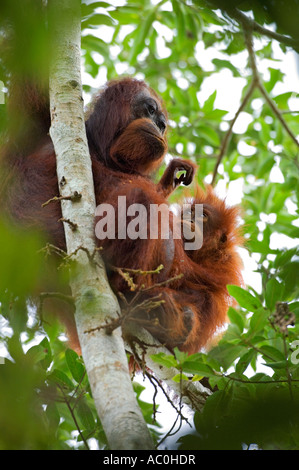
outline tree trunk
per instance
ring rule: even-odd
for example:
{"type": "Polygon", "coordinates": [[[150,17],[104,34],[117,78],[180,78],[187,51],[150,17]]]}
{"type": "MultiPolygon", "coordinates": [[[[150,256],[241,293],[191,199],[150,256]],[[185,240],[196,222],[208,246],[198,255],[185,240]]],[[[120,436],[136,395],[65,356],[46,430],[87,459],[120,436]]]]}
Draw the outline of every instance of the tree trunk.
{"type": "Polygon", "coordinates": [[[107,334],[104,328],[96,329],[108,319],[116,318],[119,313],[118,303],[108,284],[103,263],[95,249],[94,226],[95,201],[91,163],[85,131],[80,68],[81,17],[79,0],[49,0],[49,14],[52,52],[50,76],[51,137],[53,141],[57,158],[57,172],[60,192],[60,196],[72,196],[72,200],[62,200],[62,212],[64,221],[67,251],[74,261],[70,276],[70,283],[76,306],[75,318],[83,356],[97,410],[111,449],[152,449],[153,445],[150,434],[136,400],[130,379],[125,351],[120,329],[114,330],[112,334],[107,334]]]}

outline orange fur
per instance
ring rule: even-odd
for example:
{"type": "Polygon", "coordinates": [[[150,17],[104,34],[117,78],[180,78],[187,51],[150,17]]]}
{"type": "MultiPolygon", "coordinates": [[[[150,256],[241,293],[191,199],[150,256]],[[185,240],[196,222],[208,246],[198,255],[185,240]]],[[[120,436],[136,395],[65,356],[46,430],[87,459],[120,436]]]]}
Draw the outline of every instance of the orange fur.
{"type": "MultiPolygon", "coordinates": [[[[161,272],[145,275],[138,273],[133,276],[135,284],[149,288],[141,294],[139,300],[154,300],[157,296],[164,302],[154,308],[137,308],[133,316],[171,350],[176,346],[191,353],[202,347],[225,320],[226,312],[231,301],[226,288],[227,283],[240,283],[241,262],[235,250],[240,240],[237,225],[237,209],[227,208],[224,202],[217,198],[210,187],[206,192],[198,189],[193,204],[202,203],[209,215],[204,225],[204,239],[202,248],[196,251],[185,252],[182,238],[165,240],[161,238],[132,240],[127,237],[123,239],[97,240],[97,244],[103,248],[102,253],[108,269],[111,285],[117,293],[121,292],[130,301],[133,295],[126,281],[113,268],[153,271],[161,264],[165,267],[161,272]],[[174,278],[171,282],[165,284],[166,280],[174,278]]],[[[116,222],[118,218],[118,196],[126,196],[127,205],[135,203],[143,204],[147,209],[152,204],[168,204],[167,197],[180,182],[191,183],[196,165],[183,159],[174,159],[167,168],[160,182],[156,184],[150,179],[150,175],[162,161],[167,149],[167,142],[165,133],[166,113],[156,94],[143,82],[131,79],[124,79],[109,83],[93,102],[86,124],[87,136],[91,155],[96,199],[97,204],[110,203],[116,210],[116,222]],[[143,106],[149,99],[155,112],[153,116],[143,106]],[[187,177],[176,179],[176,170],[185,169],[187,177]]],[[[49,204],[43,208],[41,204],[59,194],[56,172],[55,152],[49,136],[44,133],[43,138],[34,146],[24,145],[25,151],[20,147],[16,151],[12,171],[16,184],[10,184],[6,192],[5,205],[11,216],[24,226],[33,225],[43,229],[52,243],[64,249],[65,245],[63,225],[59,220],[61,216],[60,204],[49,204]]],[[[173,234],[180,220],[169,210],[170,227],[173,234]]],[[[66,315],[70,335],[75,339],[72,344],[76,344],[76,331],[66,315]]],[[[38,119],[42,114],[35,94],[32,106],[36,106],[38,119]]],[[[196,220],[190,220],[196,230],[199,226],[196,220]]],[[[128,216],[123,222],[127,226],[131,220],[128,216]]],[[[148,218],[146,224],[148,233],[150,229],[150,222],[148,218]]],[[[10,158],[15,147],[11,146],[10,158]]]]}

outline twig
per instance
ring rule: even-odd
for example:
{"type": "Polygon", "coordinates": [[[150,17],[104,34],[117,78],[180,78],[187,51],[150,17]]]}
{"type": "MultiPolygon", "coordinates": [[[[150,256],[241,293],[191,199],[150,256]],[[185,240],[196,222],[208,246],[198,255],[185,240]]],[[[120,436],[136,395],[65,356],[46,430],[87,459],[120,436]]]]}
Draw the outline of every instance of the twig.
{"type": "Polygon", "coordinates": [[[121,268],[113,267],[111,269],[116,272],[125,280],[128,285],[128,286],[130,289],[130,291],[134,291],[136,290],[138,286],[134,282],[132,278],[129,274],[128,272],[124,272],[121,268]]]}
{"type": "Polygon", "coordinates": [[[63,222],[68,223],[73,231],[77,230],[78,226],[77,224],[68,219],[66,219],[62,217],[62,218],[59,219],[58,222],[63,222]]]}
{"type": "Polygon", "coordinates": [[[82,440],[87,450],[89,450],[89,447],[87,442],[84,436],[81,431],[80,427],[76,418],[74,411],[69,402],[69,398],[67,396],[64,392],[63,388],[57,382],[57,385],[60,389],[62,393],[64,400],[64,401],[68,408],[73,420],[75,425],[82,440]]]}
{"type": "Polygon", "coordinates": [[[74,192],[72,195],[66,196],[56,196],[50,199],[41,205],[44,207],[53,202],[58,202],[64,200],[70,200],[74,202],[75,202],[81,199],[82,197],[82,196],[79,192],[75,191],[74,192]]]}
{"type": "Polygon", "coordinates": [[[185,274],[181,273],[173,277],[159,283],[157,283],[149,287],[143,289],[143,292],[145,292],[152,289],[157,287],[161,287],[168,284],[181,279],[185,276],[183,275],[185,274]]]}
{"type": "Polygon", "coordinates": [[[214,168],[212,180],[212,185],[214,185],[216,179],[218,168],[226,152],[232,133],[233,127],[237,119],[247,104],[257,84],[257,83],[254,77],[251,83],[249,88],[242,102],[230,124],[228,131],[226,133],[220,148],[219,155],[218,153],[216,164],[214,168]]]}
{"type": "Polygon", "coordinates": [[[298,114],[299,112],[299,110],[284,110],[282,111],[279,112],[283,115],[286,114],[298,114]]]}
{"type": "Polygon", "coordinates": [[[54,245],[49,243],[47,243],[44,247],[39,250],[38,253],[45,252],[46,256],[50,256],[53,253],[63,258],[68,254],[65,251],[54,245]]]}
{"type": "Polygon", "coordinates": [[[90,253],[88,249],[84,246],[80,245],[80,246],[76,248],[73,252],[68,255],[67,254],[64,258],[64,262],[67,263],[75,256],[76,256],[79,251],[81,250],[85,252],[90,262],[91,263],[99,267],[100,268],[102,268],[102,266],[98,263],[95,261],[95,257],[98,251],[101,251],[102,249],[101,247],[97,248],[94,249],[92,253],[90,253]]]}
{"type": "MultiPolygon", "coordinates": [[[[175,432],[177,433],[181,427],[184,420],[190,425],[188,418],[185,417],[182,412],[182,405],[181,396],[180,399],[179,408],[176,406],[164,388],[161,382],[150,370],[145,367],[144,359],[140,359],[139,355],[137,352],[133,343],[131,343],[131,346],[134,359],[138,366],[143,372],[153,386],[155,390],[153,400],[154,405],[153,412],[154,418],[155,420],[156,413],[155,398],[157,394],[157,385],[164,395],[166,399],[174,409],[176,411],[177,415],[175,420],[169,431],[167,433],[159,443],[159,445],[168,437],[175,434],[174,432],[172,435],[172,431],[176,425],[179,418],[180,422],[179,429],[175,432]]],[[[142,347],[143,353],[141,354],[145,354],[146,352],[144,348],[144,344],[140,345],[138,340],[138,344],[142,347]]]]}
{"type": "Polygon", "coordinates": [[[275,103],[269,96],[262,83],[259,80],[258,87],[270,107],[279,120],[282,125],[291,138],[295,143],[299,148],[299,143],[296,137],[287,124],[282,115],[280,111],[277,107],[275,103]]]}
{"type": "MultiPolygon", "coordinates": [[[[149,274],[159,274],[162,269],[164,269],[164,267],[162,264],[157,267],[157,268],[153,270],[145,271],[140,269],[122,268],[124,270],[129,273],[134,274],[148,275],[149,274]]],[[[121,268],[111,268],[117,270],[121,268]]]]}
{"type": "Polygon", "coordinates": [[[139,304],[136,304],[134,307],[133,301],[130,303],[119,317],[111,321],[96,327],[84,331],[84,333],[90,333],[104,329],[109,336],[113,331],[117,328],[132,319],[135,323],[140,323],[140,325],[146,327],[146,326],[151,327],[153,326],[153,321],[142,318],[140,319],[132,314],[136,310],[151,310],[156,308],[165,302],[160,299],[161,295],[148,299],[146,299],[139,304]]]}
{"type": "Polygon", "coordinates": [[[179,411],[177,412],[177,416],[172,426],[168,432],[166,434],[159,442],[157,446],[157,447],[161,445],[167,438],[172,436],[178,433],[180,430],[182,426],[183,422],[184,419],[190,427],[192,427],[191,426],[187,418],[185,418],[182,412],[183,408],[183,404],[182,399],[183,395],[182,390],[182,370],[180,373],[180,390],[179,411]],[[175,427],[177,423],[179,418],[181,418],[180,419],[178,430],[177,428],[175,432],[172,432],[175,427]]]}

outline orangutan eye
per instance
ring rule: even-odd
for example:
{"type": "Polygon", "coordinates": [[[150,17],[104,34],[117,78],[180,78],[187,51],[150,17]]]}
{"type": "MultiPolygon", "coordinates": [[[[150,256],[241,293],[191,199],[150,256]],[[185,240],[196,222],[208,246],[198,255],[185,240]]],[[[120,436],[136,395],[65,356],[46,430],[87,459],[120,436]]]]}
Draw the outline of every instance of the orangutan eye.
{"type": "Polygon", "coordinates": [[[220,240],[221,243],[225,243],[227,240],[227,235],[226,234],[222,234],[220,240]]]}
{"type": "Polygon", "coordinates": [[[147,107],[149,114],[152,115],[155,113],[155,109],[153,105],[149,104],[148,103],[147,107]]]}

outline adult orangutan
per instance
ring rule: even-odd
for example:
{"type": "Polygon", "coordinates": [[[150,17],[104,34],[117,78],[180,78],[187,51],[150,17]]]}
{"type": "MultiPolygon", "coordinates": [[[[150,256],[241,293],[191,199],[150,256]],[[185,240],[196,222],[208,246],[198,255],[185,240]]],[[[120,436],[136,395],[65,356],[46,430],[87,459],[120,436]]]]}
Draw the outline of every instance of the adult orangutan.
{"type": "MultiPolygon", "coordinates": [[[[210,190],[205,194],[199,191],[192,204],[203,204],[202,221],[195,220],[192,209],[188,218],[184,217],[183,224],[189,224],[196,232],[203,224],[203,245],[201,249],[190,252],[184,250],[184,239],[174,237],[178,222],[177,217],[169,210],[169,224],[170,236],[166,239],[162,237],[160,224],[158,237],[139,238],[132,240],[129,236],[117,237],[121,229],[116,222],[116,238],[97,239],[97,244],[103,248],[102,253],[110,275],[111,286],[130,300],[132,294],[128,285],[117,269],[130,270],[136,286],[145,286],[141,298],[160,299],[156,307],[136,309],[135,317],[158,339],[171,349],[176,346],[191,353],[196,351],[206,343],[217,327],[225,321],[226,310],[230,300],[225,286],[229,283],[238,283],[240,279],[240,262],[235,250],[238,239],[236,210],[228,208],[210,190]],[[162,271],[155,269],[160,265],[164,265],[162,271]]],[[[119,214],[119,197],[125,197],[127,207],[141,205],[149,210],[152,205],[168,204],[167,197],[181,183],[188,185],[192,182],[195,170],[194,164],[183,159],[172,159],[158,184],[154,183],[151,176],[162,162],[167,150],[166,132],[167,122],[166,112],[158,95],[142,81],[127,78],[111,82],[95,97],[86,121],[86,129],[92,163],[96,201],[97,205],[108,204],[115,210],[115,222],[121,220],[126,228],[132,219],[132,214],[119,214]],[[177,178],[177,170],[183,170],[183,174],[177,178]]],[[[47,131],[49,124],[48,100],[39,99],[37,91],[29,86],[24,89],[21,97],[28,121],[27,141],[23,133],[16,146],[8,145],[7,155],[11,158],[11,173],[14,179],[6,191],[6,206],[9,212],[18,222],[27,226],[37,226],[45,232],[52,243],[61,248],[65,248],[64,232],[59,203],[52,203],[42,207],[43,203],[59,194],[56,172],[55,152],[47,131]],[[38,129],[36,142],[32,135],[32,129],[38,129]]],[[[145,220],[148,235],[150,231],[150,218],[145,220]]],[[[95,218],[96,228],[104,214],[95,218]]]]}

